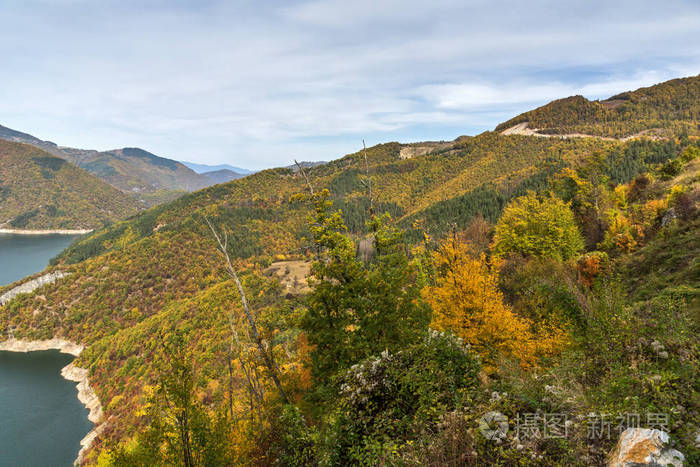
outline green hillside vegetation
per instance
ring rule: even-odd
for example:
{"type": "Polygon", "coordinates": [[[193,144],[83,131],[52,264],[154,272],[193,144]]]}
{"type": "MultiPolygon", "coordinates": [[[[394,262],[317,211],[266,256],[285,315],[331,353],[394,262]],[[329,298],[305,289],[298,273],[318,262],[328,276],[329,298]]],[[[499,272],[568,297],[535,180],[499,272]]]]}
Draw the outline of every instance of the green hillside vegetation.
{"type": "Polygon", "coordinates": [[[697,123],[700,118],[700,76],[677,79],[634,91],[619,94],[602,101],[590,101],[582,96],[574,96],[554,101],[546,105],[520,115],[497,126],[495,131],[502,131],[519,124],[527,122],[529,128],[534,129],[543,134],[555,135],[579,133],[607,137],[621,138],[645,132],[651,135],[662,136],[684,133],[695,135],[700,134],[697,123]]]}
{"type": "Polygon", "coordinates": [[[272,169],[193,193],[108,226],[72,245],[52,261],[50,268],[74,273],[31,294],[22,295],[0,309],[0,331],[12,329],[15,336],[33,339],[61,337],[87,345],[77,364],[90,370],[90,380],[104,406],[106,426],[85,460],[92,465],[599,465],[618,437],[588,440],[586,420],[589,413],[669,413],[668,432],[691,466],[700,460],[694,438],[700,419],[697,379],[700,357],[697,339],[700,278],[697,259],[700,188],[700,150],[697,139],[671,125],[664,128],[672,138],[615,141],[592,138],[560,139],[486,133],[435,146],[432,152],[402,159],[400,143],[382,144],[300,172],[288,168],[272,169]],[[566,438],[513,438],[518,413],[562,413],[573,423],[566,438]],[[288,260],[313,262],[307,295],[285,289],[267,267],[288,260]],[[481,415],[496,410],[509,418],[511,434],[497,442],[485,439],[478,429],[481,415]],[[226,234],[227,251],[247,296],[254,329],[208,223],[226,234]],[[192,424],[181,423],[185,412],[192,424]]]}
{"type": "Polygon", "coordinates": [[[59,158],[29,145],[0,140],[0,224],[2,228],[17,229],[94,229],[136,213],[138,204],[134,199],[86,172],[59,158]]]}
{"type": "MultiPolygon", "coordinates": [[[[377,210],[390,212],[408,232],[411,239],[422,238],[420,227],[432,234],[444,235],[454,223],[463,229],[474,215],[480,214],[493,221],[497,219],[506,200],[542,185],[542,181],[556,169],[618,145],[611,142],[579,139],[555,140],[518,136],[503,137],[489,132],[470,139],[466,142],[454,142],[450,149],[412,159],[399,159],[400,143],[386,143],[366,150],[377,210]],[[486,199],[473,203],[471,199],[478,198],[484,180],[489,180],[490,193],[486,199]],[[490,202],[493,197],[501,198],[500,207],[490,202]]],[[[279,168],[264,171],[234,182],[209,188],[186,196],[166,206],[160,206],[127,223],[119,223],[62,253],[61,261],[74,262],[87,258],[96,252],[110,251],[120,244],[114,242],[131,226],[137,239],[152,237],[160,224],[163,231],[180,230],[185,223],[198,229],[205,242],[209,242],[208,236],[195,219],[199,215],[220,216],[238,238],[236,255],[242,258],[253,256],[302,253],[311,245],[305,238],[305,211],[288,200],[291,196],[303,190],[303,178],[291,169],[279,168]]],[[[370,204],[361,181],[365,176],[364,152],[359,152],[307,171],[315,186],[328,188],[333,199],[342,210],[344,220],[354,234],[365,233],[366,209],[370,204]]]]}

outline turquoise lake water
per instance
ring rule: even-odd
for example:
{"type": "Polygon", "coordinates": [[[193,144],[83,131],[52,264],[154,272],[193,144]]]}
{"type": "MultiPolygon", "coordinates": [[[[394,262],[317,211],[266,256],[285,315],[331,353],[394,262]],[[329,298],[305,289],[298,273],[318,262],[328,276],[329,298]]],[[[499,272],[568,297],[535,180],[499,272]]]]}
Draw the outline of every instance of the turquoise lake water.
{"type": "MultiPolygon", "coordinates": [[[[17,353],[0,351],[0,467],[45,466],[72,466],[80,448],[79,441],[93,428],[87,417],[88,411],[77,399],[76,383],[63,379],[60,374],[61,368],[70,363],[73,357],[56,351],[17,353]]],[[[24,236],[0,234],[0,285],[5,285],[44,269],[50,259],[71,243],[75,236],[59,235],[24,236]]]]}
{"type": "Polygon", "coordinates": [[[26,276],[42,270],[47,266],[50,260],[69,245],[77,236],[73,235],[26,235],[4,234],[0,233],[0,286],[9,284],[26,276]]]}
{"type": "Polygon", "coordinates": [[[18,353],[0,351],[0,466],[72,466],[80,448],[79,441],[93,428],[87,417],[89,412],[77,399],[76,383],[65,380],[60,374],[60,369],[72,361],[72,356],[53,351],[18,353]]]}

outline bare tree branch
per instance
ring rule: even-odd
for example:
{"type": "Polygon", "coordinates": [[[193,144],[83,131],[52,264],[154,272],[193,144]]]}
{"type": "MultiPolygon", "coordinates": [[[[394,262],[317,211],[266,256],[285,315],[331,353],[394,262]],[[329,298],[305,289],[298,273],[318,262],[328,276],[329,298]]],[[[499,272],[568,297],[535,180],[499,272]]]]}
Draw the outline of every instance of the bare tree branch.
{"type": "Polygon", "coordinates": [[[369,203],[369,208],[370,218],[374,215],[373,203],[372,186],[371,178],[369,176],[369,168],[365,141],[363,138],[363,153],[365,164],[366,173],[365,174],[365,179],[360,182],[366,187],[368,191],[369,203]]]}
{"type": "Polygon", "coordinates": [[[305,171],[303,168],[296,159],[294,161],[299,170],[302,174],[306,182],[308,188],[312,197],[314,196],[314,191],[305,171]]]}
{"type": "MultiPolygon", "coordinates": [[[[234,281],[238,289],[243,307],[253,338],[259,349],[265,363],[277,388],[284,403],[288,403],[288,399],[283,389],[278,376],[278,370],[274,362],[274,358],[271,352],[268,353],[263,340],[258,331],[256,323],[249,307],[245,293],[239,278],[232,263],[227,250],[228,236],[225,231],[223,240],[211,223],[208,218],[204,217],[206,222],[214,236],[218,244],[220,252],[225,259],[227,272],[234,281]]],[[[234,325],[230,318],[229,319],[233,331],[234,325]]]]}

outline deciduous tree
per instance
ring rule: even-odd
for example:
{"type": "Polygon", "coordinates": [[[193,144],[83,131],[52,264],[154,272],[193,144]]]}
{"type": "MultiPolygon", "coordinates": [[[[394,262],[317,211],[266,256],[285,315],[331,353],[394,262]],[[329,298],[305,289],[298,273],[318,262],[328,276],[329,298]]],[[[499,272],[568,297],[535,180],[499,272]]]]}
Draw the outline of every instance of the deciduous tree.
{"type": "Polygon", "coordinates": [[[483,254],[478,257],[471,257],[466,245],[452,240],[443,243],[434,256],[438,276],[436,285],[425,289],[424,296],[433,309],[432,327],[441,330],[449,330],[462,338],[484,357],[487,364],[493,365],[500,356],[510,359],[519,359],[524,366],[534,365],[539,357],[556,352],[566,342],[566,335],[562,330],[552,329],[538,335],[532,332],[530,321],[515,314],[511,308],[504,303],[502,294],[498,288],[498,273],[496,268],[489,266],[483,254]]]}
{"type": "Polygon", "coordinates": [[[574,216],[568,205],[556,197],[538,197],[535,193],[531,192],[524,196],[516,199],[507,205],[501,218],[495,228],[493,247],[494,252],[498,255],[505,255],[509,253],[519,253],[526,256],[551,257],[561,260],[566,260],[576,256],[584,247],[583,240],[575,221],[574,216]]]}

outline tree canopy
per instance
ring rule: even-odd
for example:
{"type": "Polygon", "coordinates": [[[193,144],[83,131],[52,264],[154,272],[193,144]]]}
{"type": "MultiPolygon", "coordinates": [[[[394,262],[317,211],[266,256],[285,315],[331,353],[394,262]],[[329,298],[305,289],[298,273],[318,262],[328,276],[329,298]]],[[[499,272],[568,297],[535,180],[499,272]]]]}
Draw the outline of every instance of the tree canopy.
{"type": "Polygon", "coordinates": [[[511,253],[519,253],[525,256],[550,257],[562,260],[567,260],[576,256],[584,248],[584,243],[573,214],[568,205],[558,198],[551,196],[539,197],[533,191],[514,200],[506,206],[502,216],[496,225],[493,245],[493,249],[496,254],[502,256],[511,253]]]}

